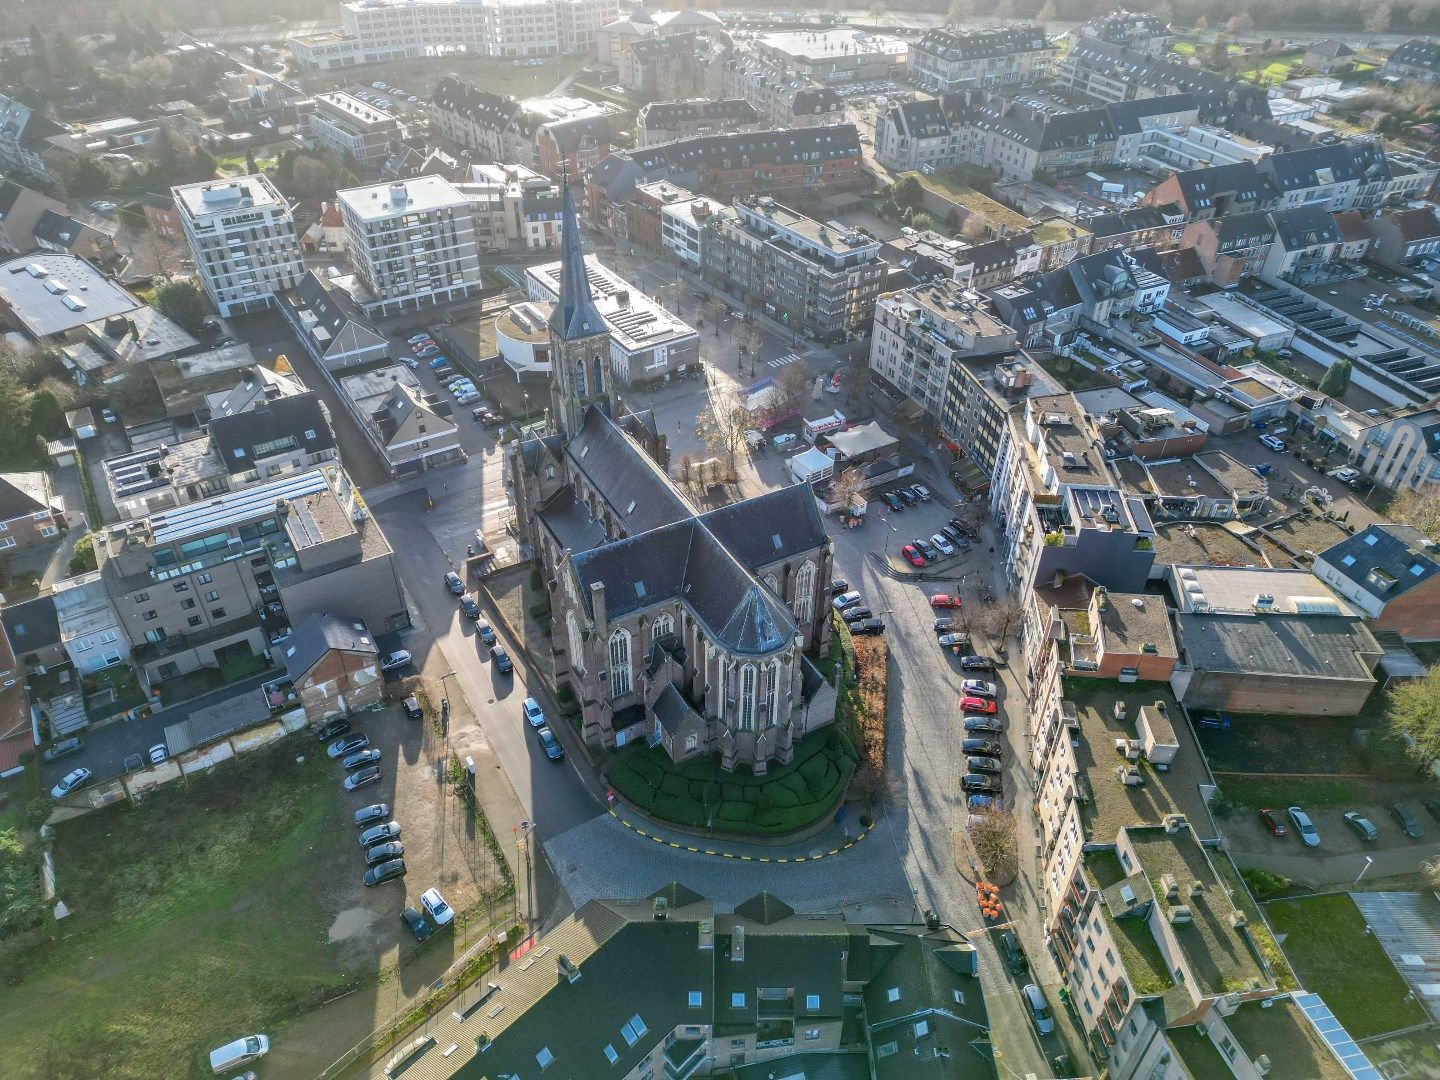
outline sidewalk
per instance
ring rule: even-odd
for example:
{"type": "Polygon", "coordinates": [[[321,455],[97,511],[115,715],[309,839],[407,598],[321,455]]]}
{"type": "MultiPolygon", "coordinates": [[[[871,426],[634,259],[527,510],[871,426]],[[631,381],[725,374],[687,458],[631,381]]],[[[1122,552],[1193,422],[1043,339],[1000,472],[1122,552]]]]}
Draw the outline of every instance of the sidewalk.
{"type": "Polygon", "coordinates": [[[809,839],[791,844],[768,844],[752,843],[726,836],[708,836],[672,827],[645,817],[618,799],[608,812],[623,826],[638,835],[666,847],[719,858],[750,862],[783,864],[813,862],[840,855],[865,839],[873,826],[861,826],[855,816],[848,814],[843,822],[829,821],[824,829],[809,839]]]}

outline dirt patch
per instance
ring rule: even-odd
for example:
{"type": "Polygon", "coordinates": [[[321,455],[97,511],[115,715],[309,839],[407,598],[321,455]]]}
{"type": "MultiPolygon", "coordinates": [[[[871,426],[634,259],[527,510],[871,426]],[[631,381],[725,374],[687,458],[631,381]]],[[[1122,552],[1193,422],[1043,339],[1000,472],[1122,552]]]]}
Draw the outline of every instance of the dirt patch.
{"type": "Polygon", "coordinates": [[[1264,566],[1264,557],[1221,525],[1207,523],[1162,525],[1158,527],[1155,543],[1158,562],[1203,565],[1207,564],[1264,566]]]}
{"type": "Polygon", "coordinates": [[[338,912],[327,934],[328,941],[332,943],[347,940],[368,930],[375,920],[375,913],[364,907],[354,907],[338,912]]]}

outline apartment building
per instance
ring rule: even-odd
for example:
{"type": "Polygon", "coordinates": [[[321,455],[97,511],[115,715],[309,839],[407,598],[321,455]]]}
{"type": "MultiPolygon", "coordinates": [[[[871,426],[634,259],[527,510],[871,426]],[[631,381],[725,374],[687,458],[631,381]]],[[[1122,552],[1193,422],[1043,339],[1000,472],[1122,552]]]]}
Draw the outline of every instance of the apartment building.
{"type": "Polygon", "coordinates": [[[1181,245],[1194,250],[1212,283],[1223,287],[1238,284],[1243,277],[1260,273],[1264,269],[1275,241],[1276,228],[1268,212],[1231,212],[1218,218],[1193,221],[1185,226],[1181,245]]]}
{"type": "Polygon", "coordinates": [[[99,570],[54,582],[53,600],[61,642],[70,660],[82,677],[102,669],[127,662],[131,654],[131,648],[99,570]]]}
{"type": "Polygon", "coordinates": [[[350,291],[359,286],[353,277],[328,278],[312,270],[307,272],[297,287],[279,295],[279,307],[299,341],[333,382],[333,372],[364,366],[390,357],[389,343],[367,318],[360,302],[350,291]]]}
{"type": "Polygon", "coordinates": [[[1141,499],[1126,494],[1117,485],[1103,452],[1103,444],[1091,418],[1071,393],[1026,398],[1023,407],[1008,415],[991,488],[991,514],[1003,531],[998,542],[1010,582],[1022,590],[1053,577],[1056,572],[1081,573],[1100,585],[1120,592],[1142,592],[1154,562],[1154,526],[1141,499]]]}
{"type": "Polygon", "coordinates": [[[704,277],[731,295],[785,323],[793,332],[826,344],[857,339],[868,330],[885,270],[878,241],[845,225],[818,222],[766,196],[741,198],[707,216],[700,250],[704,277]]]}
{"type": "Polygon", "coordinates": [[[1437,544],[1420,530],[1405,524],[1375,524],[1338,542],[1316,556],[1313,566],[1315,575],[1365,613],[1373,629],[1399,633],[1407,641],[1440,641],[1440,562],[1437,558],[1437,544]]]}
{"type": "Polygon", "coordinates": [[[452,184],[440,176],[425,176],[407,180],[338,191],[336,197],[345,223],[348,252],[367,298],[366,312],[381,316],[467,295],[482,284],[472,209],[468,198],[452,184]]]}
{"type": "Polygon", "coordinates": [[[1160,17],[1149,13],[1117,10],[1092,18],[1072,31],[1076,37],[1094,38],[1104,42],[1155,57],[1165,57],[1175,36],[1160,17]]]}
{"type": "Polygon", "coordinates": [[[589,218],[594,225],[622,234],[627,222],[627,208],[638,185],[666,181],[724,202],[745,196],[768,195],[778,198],[816,198],[855,188],[861,181],[861,148],[854,124],[835,125],[697,137],[648,147],[613,152],[585,174],[589,218]]]}
{"type": "Polygon", "coordinates": [[[1378,422],[1365,431],[1356,464],[1364,476],[1383,488],[1393,491],[1415,489],[1440,482],[1440,408],[1422,407],[1378,422]]]}
{"type": "Polygon", "coordinates": [[[16,253],[29,252],[36,244],[36,226],[48,214],[63,215],[66,211],[66,203],[21,185],[10,179],[0,179],[0,248],[16,253]]]}
{"type": "Polygon", "coordinates": [[[523,166],[495,163],[471,165],[471,179],[455,185],[470,203],[474,225],[475,244],[481,249],[496,250],[519,249],[532,250],[559,247],[562,231],[561,197],[559,185],[545,176],[523,166]]]}
{"type": "Polygon", "coordinates": [[[346,610],[385,630],[408,625],[408,617],[389,547],[344,471],[333,467],[293,475],[271,483],[112,526],[95,535],[99,569],[146,683],[152,685],[205,666],[231,674],[255,668],[262,653],[315,610],[346,610]]]}
{"type": "Polygon", "coordinates": [[[932,29],[910,46],[908,64],[910,77],[926,90],[937,93],[967,88],[1011,85],[1032,82],[1049,71],[1057,51],[1038,22],[1012,26],[974,30],[932,29]]]}
{"type": "Polygon", "coordinates": [[[761,116],[749,102],[741,98],[711,100],[702,98],[684,100],[655,101],[642,106],[636,118],[637,145],[642,147],[695,136],[742,132],[760,127],[761,116]]]}
{"type": "Polygon", "coordinates": [[[798,75],[782,61],[746,52],[735,52],[725,57],[719,67],[721,85],[712,88],[718,96],[744,99],[754,107],[767,125],[780,129],[806,125],[843,122],[845,118],[845,98],[834,89],[798,75]]]}
{"type": "Polygon", "coordinates": [[[375,63],[395,59],[437,56],[457,52],[507,58],[588,53],[595,47],[599,28],[619,17],[619,0],[390,0],[352,0],[341,4],[341,41],[304,43],[305,55],[324,60],[347,48],[355,63],[375,63]]]}
{"type": "MultiPolygon", "coordinates": [[[[605,266],[593,255],[586,255],[584,265],[592,300],[610,336],[610,369],[615,379],[624,384],[659,379],[690,367],[700,360],[700,333],[635,286],[605,266]]],[[[526,269],[526,292],[536,307],[561,302],[563,262],[558,261],[526,269]]],[[[549,337],[541,327],[535,327],[533,348],[549,356],[549,337]]],[[[547,370],[548,364],[535,360],[525,366],[532,370],[547,370]]],[[[534,322],[521,313],[520,327],[534,322]]],[[[523,311],[527,305],[516,305],[523,311]]]]}
{"type": "Polygon", "coordinates": [[[473,151],[477,159],[501,162],[515,162],[558,180],[562,172],[576,177],[610,152],[617,117],[623,110],[613,103],[566,96],[531,97],[522,102],[475,88],[455,78],[445,78],[436,86],[430,107],[432,122],[443,137],[473,151]]]}
{"type": "Polygon", "coordinates": [[[354,417],[393,477],[409,476],[465,459],[456,424],[447,406],[437,396],[427,393],[407,368],[393,364],[337,378],[342,402],[354,417]]]}
{"type": "Polygon", "coordinates": [[[0,552],[11,554],[36,546],[55,542],[67,524],[64,499],[53,490],[48,471],[0,473],[0,552]]]}
{"type": "Polygon", "coordinates": [[[180,186],[172,189],[185,235],[204,289],[222,318],[270,308],[275,293],[294,287],[305,272],[290,207],[264,174],[256,174],[180,186]]]}
{"type": "Polygon", "coordinates": [[[641,100],[667,100],[687,97],[703,91],[706,80],[706,63],[701,53],[708,52],[708,42],[693,32],[669,36],[650,36],[631,43],[621,54],[619,66],[619,83],[641,100]]]}
{"type": "Polygon", "coordinates": [[[52,177],[52,164],[66,150],[70,134],[69,129],[14,99],[0,93],[0,164],[26,175],[42,179],[52,177]]]}
{"type": "Polygon", "coordinates": [[[883,295],[876,302],[870,357],[870,369],[900,391],[939,426],[945,437],[963,447],[986,470],[993,466],[1004,414],[1010,404],[1009,393],[1024,388],[1025,382],[1006,384],[998,375],[990,387],[997,409],[967,392],[982,385],[975,371],[1015,352],[1018,343],[1014,330],[995,318],[985,297],[953,280],[943,280],[883,295]]]}
{"type": "Polygon", "coordinates": [[[1054,64],[1055,80],[1060,88],[1103,102],[1119,102],[1160,95],[1187,93],[1194,95],[1202,121],[1225,127],[1232,118],[1270,119],[1271,113],[1266,88],[1216,74],[1184,63],[1116,45],[1094,37],[1078,37],[1063,59],[1054,64]]]}
{"type": "Polygon", "coordinates": [[[1440,81],[1440,45],[1436,41],[1416,38],[1406,41],[1392,51],[1379,74],[1384,78],[1428,84],[1440,81]]]}
{"type": "Polygon", "coordinates": [[[388,111],[363,101],[350,92],[336,91],[316,95],[308,120],[310,133],[316,141],[347,160],[352,159],[365,168],[378,166],[389,157],[391,141],[405,136],[405,130],[396,117],[388,111]]]}

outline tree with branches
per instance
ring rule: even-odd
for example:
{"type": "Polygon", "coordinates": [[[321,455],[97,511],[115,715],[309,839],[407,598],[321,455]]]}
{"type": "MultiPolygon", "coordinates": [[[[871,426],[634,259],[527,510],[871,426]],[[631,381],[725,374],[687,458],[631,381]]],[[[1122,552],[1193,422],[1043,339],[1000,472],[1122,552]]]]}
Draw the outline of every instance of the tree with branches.
{"type": "Polygon", "coordinates": [[[1009,810],[993,809],[987,813],[971,815],[968,819],[966,829],[971,847],[989,879],[998,883],[1006,883],[1015,879],[1019,866],[1018,857],[1019,849],[1017,824],[1009,810]]]}
{"type": "Polygon", "coordinates": [[[1429,769],[1440,761],[1440,664],[1432,667],[1424,678],[1400,681],[1388,694],[1387,721],[1389,728],[1407,744],[1410,754],[1422,768],[1429,769]]]}
{"type": "Polygon", "coordinates": [[[737,459],[748,432],[754,429],[755,423],[751,415],[738,401],[726,402],[712,401],[701,413],[696,421],[696,433],[712,454],[722,458],[727,468],[727,479],[733,478],[737,459]]]}
{"type": "Polygon", "coordinates": [[[1023,610],[1018,600],[1012,597],[1006,597],[998,600],[987,608],[984,615],[984,624],[987,635],[999,643],[1004,644],[1019,626],[1023,615],[1023,610]]]}
{"type": "Polygon", "coordinates": [[[1440,492],[1432,484],[1426,487],[1402,491],[1396,496],[1389,507],[1389,517],[1393,521],[1410,525],[1422,532],[1433,540],[1440,541],[1440,492]]]}

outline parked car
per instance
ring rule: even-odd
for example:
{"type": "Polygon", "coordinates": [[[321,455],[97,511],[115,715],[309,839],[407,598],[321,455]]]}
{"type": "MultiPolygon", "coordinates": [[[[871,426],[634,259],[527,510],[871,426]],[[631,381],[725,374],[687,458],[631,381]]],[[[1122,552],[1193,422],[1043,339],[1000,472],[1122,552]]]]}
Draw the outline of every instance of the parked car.
{"type": "Polygon", "coordinates": [[[434,925],[428,921],[420,911],[407,906],[403,909],[401,917],[417,942],[423,942],[435,933],[436,929],[434,925]]]}
{"type": "Polygon", "coordinates": [[[1047,1035],[1053,1033],[1055,1026],[1053,1014],[1040,989],[1035,983],[1029,983],[1023,989],[1023,994],[1032,1014],[1032,1018],[1040,1035],[1047,1035]]]}
{"type": "Polygon", "coordinates": [[[974,774],[1000,774],[1002,768],[997,758],[986,756],[966,757],[965,764],[968,772],[974,774]]]}
{"type": "Polygon", "coordinates": [[[1259,811],[1259,815],[1263,823],[1274,836],[1281,837],[1287,835],[1287,828],[1281,816],[1272,809],[1264,808],[1259,811]]]}
{"type": "Polygon", "coordinates": [[[389,817],[390,809],[389,804],[381,802],[369,805],[358,810],[354,816],[354,822],[357,827],[364,828],[370,828],[385,821],[389,817]]]}
{"type": "Polygon", "coordinates": [[[977,755],[993,757],[998,757],[1002,755],[1003,751],[1002,745],[999,741],[977,737],[972,737],[963,739],[962,746],[962,752],[967,756],[977,755]]]}
{"type": "Polygon", "coordinates": [[[369,744],[368,737],[365,733],[353,733],[335,741],[327,749],[328,756],[333,759],[339,758],[367,748],[369,744]]]}
{"type": "Polygon", "coordinates": [[[1402,802],[1392,803],[1391,812],[1393,817],[1408,837],[1418,839],[1423,835],[1423,831],[1415,815],[1408,805],[1402,802]]]}
{"type": "Polygon", "coordinates": [[[937,594],[929,597],[929,603],[932,608],[943,609],[957,609],[963,606],[961,599],[959,597],[947,594],[937,594]]]}
{"type": "Polygon", "coordinates": [[[972,814],[980,814],[987,813],[995,807],[997,801],[989,795],[971,794],[967,798],[967,811],[972,814]]]}
{"type": "Polygon", "coordinates": [[[353,791],[364,785],[380,780],[381,768],[377,765],[370,765],[354,772],[347,776],[343,782],[343,786],[345,790],[353,791]]]}
{"type": "Polygon", "coordinates": [[[459,601],[459,605],[465,618],[471,621],[478,621],[481,615],[481,610],[477,601],[469,593],[461,596],[459,601]]]}
{"type": "Polygon", "coordinates": [[[962,690],[963,694],[992,698],[996,697],[997,689],[996,684],[980,679],[973,679],[967,678],[962,681],[962,690]]]}
{"type": "Polygon", "coordinates": [[[962,711],[970,713],[987,714],[994,714],[997,710],[997,705],[995,701],[974,695],[967,694],[961,698],[960,704],[962,711]]]}
{"type": "Polygon", "coordinates": [[[849,591],[849,581],[843,578],[833,578],[830,587],[831,594],[834,595],[849,591]]]}
{"type": "MultiPolygon", "coordinates": [[[[401,826],[393,820],[386,823],[374,826],[361,833],[358,838],[359,846],[363,849],[367,849],[376,845],[401,838],[401,826]]],[[[385,804],[375,804],[380,807],[385,804]]]]}
{"type": "Polygon", "coordinates": [[[527,697],[522,703],[522,713],[530,725],[534,727],[543,727],[548,724],[542,708],[533,697],[527,697]]]}
{"type": "Polygon", "coordinates": [[[51,798],[60,799],[91,782],[93,773],[88,768],[80,767],[66,774],[51,790],[51,798]]]}
{"type": "Polygon", "coordinates": [[[1372,841],[1378,838],[1378,830],[1368,819],[1356,811],[1347,811],[1342,816],[1342,820],[1349,826],[1365,841],[1372,841]]]}
{"type": "Polygon", "coordinates": [[[974,734],[999,734],[1003,732],[1003,725],[996,717],[973,715],[964,717],[963,728],[966,732],[974,734]]]}
{"type": "Polygon", "coordinates": [[[942,555],[947,557],[955,554],[955,549],[949,540],[943,533],[938,532],[929,539],[930,545],[934,548],[942,555]]]}
{"type": "Polygon", "coordinates": [[[1422,806],[1429,815],[1438,822],[1440,822],[1440,800],[1434,799],[1427,799],[1422,801],[1422,806]]]}
{"type": "Polygon", "coordinates": [[[382,672],[390,672],[404,667],[412,663],[413,657],[409,651],[401,649],[388,654],[381,659],[380,666],[382,672]]]}
{"type": "Polygon", "coordinates": [[[403,877],[406,872],[406,866],[403,859],[397,858],[377,865],[366,871],[362,879],[365,886],[370,887],[403,877]]]}
{"type": "Polygon", "coordinates": [[[423,711],[418,699],[415,695],[408,695],[401,703],[403,710],[408,720],[417,721],[423,719],[423,711]]]}
{"type": "Polygon", "coordinates": [[[929,560],[934,561],[939,560],[940,556],[939,551],[930,545],[928,541],[921,539],[915,539],[912,544],[929,560]]]}
{"type": "Polygon", "coordinates": [[[962,789],[967,792],[975,792],[997,796],[1001,794],[1003,789],[1002,783],[998,777],[987,774],[970,773],[962,777],[962,789]]]}
{"type": "Polygon", "coordinates": [[[477,633],[482,643],[493,646],[496,642],[496,636],[494,631],[488,621],[482,618],[477,622],[476,627],[477,633]]]}
{"type": "Polygon", "coordinates": [[[879,618],[869,617],[847,623],[847,627],[852,635],[870,635],[883,633],[887,625],[879,618]]]}
{"type": "Polygon", "coordinates": [[[458,597],[464,594],[464,585],[459,575],[452,571],[446,573],[443,580],[446,587],[451,594],[458,597]]]}
{"type": "Polygon", "coordinates": [[[212,1072],[217,1075],[223,1075],[250,1063],[265,1055],[269,1049],[269,1038],[263,1034],[246,1036],[211,1051],[209,1058],[212,1072]]]}
{"type": "Polygon", "coordinates": [[[861,602],[861,596],[859,592],[853,591],[849,591],[836,596],[832,601],[832,605],[836,611],[840,611],[853,606],[861,602]]]}
{"type": "Polygon", "coordinates": [[[907,561],[912,565],[916,567],[924,567],[926,564],[926,560],[912,544],[906,544],[902,549],[902,554],[907,561]]]}
{"type": "Polygon", "coordinates": [[[872,617],[873,613],[870,608],[863,604],[857,604],[845,609],[841,613],[841,617],[847,622],[865,619],[872,617]]]}
{"type": "Polygon", "coordinates": [[[407,339],[408,344],[412,346],[425,344],[433,339],[428,333],[422,332],[412,336],[407,339]]]}
{"type": "Polygon", "coordinates": [[[42,759],[48,763],[76,754],[84,749],[85,743],[83,739],[77,736],[73,736],[56,742],[42,753],[42,759]]]}
{"type": "Polygon", "coordinates": [[[499,671],[503,674],[510,674],[513,670],[513,664],[508,654],[502,646],[496,644],[491,646],[490,652],[492,660],[499,671]]]}
{"type": "Polygon", "coordinates": [[[881,496],[892,512],[898,513],[903,511],[904,505],[898,496],[893,492],[884,492],[881,496]]]}
{"type": "Polygon", "coordinates": [[[167,746],[163,743],[152,745],[147,752],[147,756],[150,764],[154,765],[162,763],[169,757],[167,746]]]}
{"type": "Polygon", "coordinates": [[[348,772],[354,772],[360,769],[377,765],[381,761],[382,753],[378,748],[368,748],[352,754],[344,758],[341,763],[343,768],[348,772]]]}
{"type": "Polygon", "coordinates": [[[1320,836],[1309,816],[1298,806],[1289,806],[1286,813],[1306,846],[1318,846],[1320,842],[1320,836]]]}
{"type": "Polygon", "coordinates": [[[941,528],[941,532],[957,549],[962,550],[968,548],[968,543],[958,529],[948,525],[941,528]]]}
{"type": "Polygon", "coordinates": [[[437,889],[432,887],[421,894],[420,902],[422,907],[433,920],[437,926],[446,926],[454,920],[454,912],[437,889]]]}
{"type": "Polygon", "coordinates": [[[937,640],[939,645],[943,648],[959,648],[968,646],[969,640],[965,634],[961,633],[947,633],[939,636],[937,640]]]}
{"type": "Polygon", "coordinates": [[[370,867],[394,859],[402,857],[404,853],[403,843],[396,841],[390,841],[366,850],[364,854],[365,866],[370,867]]]}
{"type": "Polygon", "coordinates": [[[961,658],[961,666],[963,670],[972,671],[994,671],[998,666],[994,659],[979,655],[968,655],[961,658]]]}
{"type": "Polygon", "coordinates": [[[1012,931],[1005,931],[1000,935],[1001,949],[1012,974],[1018,976],[1023,975],[1029,966],[1027,957],[1017,938],[1016,934],[1012,931]]]}
{"type": "Polygon", "coordinates": [[[547,726],[543,726],[536,729],[536,736],[546,756],[553,761],[561,761],[564,757],[564,751],[555,737],[552,730],[547,726]]]}
{"type": "Polygon", "coordinates": [[[928,488],[921,484],[913,484],[910,489],[916,496],[920,500],[926,502],[930,501],[932,497],[931,493],[928,488]]]}
{"type": "Polygon", "coordinates": [[[1289,447],[1283,440],[1272,435],[1261,435],[1258,440],[1268,448],[1278,453],[1284,453],[1289,447]]]}
{"type": "Polygon", "coordinates": [[[918,500],[917,496],[907,487],[901,487],[895,492],[907,506],[912,506],[916,504],[918,500]]]}
{"type": "Polygon", "coordinates": [[[318,741],[328,741],[336,736],[350,731],[351,725],[348,719],[338,718],[327,722],[313,732],[318,741]]]}

